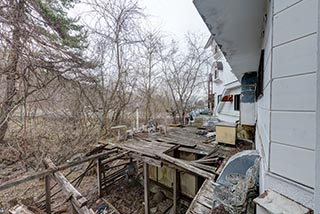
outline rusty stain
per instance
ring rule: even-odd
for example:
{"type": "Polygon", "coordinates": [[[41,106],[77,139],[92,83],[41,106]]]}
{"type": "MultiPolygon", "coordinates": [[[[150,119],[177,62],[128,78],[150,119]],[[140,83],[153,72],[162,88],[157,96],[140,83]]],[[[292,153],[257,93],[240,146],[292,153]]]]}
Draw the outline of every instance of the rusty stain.
{"type": "Polygon", "coordinates": [[[259,198],[263,198],[261,199],[265,198],[268,194],[268,192],[266,191],[259,196],[257,197],[259,198]]]}

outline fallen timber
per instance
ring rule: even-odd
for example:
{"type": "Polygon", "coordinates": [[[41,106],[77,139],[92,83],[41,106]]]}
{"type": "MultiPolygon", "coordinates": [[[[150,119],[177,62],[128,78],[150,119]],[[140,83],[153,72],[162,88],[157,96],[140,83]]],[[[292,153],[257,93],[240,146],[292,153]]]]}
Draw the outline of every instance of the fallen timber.
{"type": "MultiPolygon", "coordinates": [[[[58,172],[53,173],[53,177],[56,182],[60,185],[67,198],[70,202],[73,210],[74,209],[78,214],[94,214],[93,210],[88,208],[87,205],[87,199],[81,195],[78,191],[66,178],[61,172],[57,171],[58,172]]],[[[44,163],[48,168],[52,169],[56,168],[55,164],[49,159],[45,159],[44,163]]],[[[46,211],[49,213],[52,211],[46,211]]],[[[47,208],[47,210],[48,210],[48,206],[47,208]]]]}
{"type": "MultiPolygon", "coordinates": [[[[4,190],[23,183],[29,181],[39,178],[42,178],[53,173],[64,170],[68,168],[70,168],[86,162],[107,156],[118,151],[117,149],[112,149],[112,150],[98,154],[94,155],[69,163],[58,166],[56,168],[52,169],[48,169],[38,173],[36,173],[32,175],[21,178],[15,179],[11,181],[6,182],[0,185],[0,191],[4,190]]],[[[110,161],[115,160],[129,153],[125,152],[118,155],[113,156],[105,160],[110,161]]]]}

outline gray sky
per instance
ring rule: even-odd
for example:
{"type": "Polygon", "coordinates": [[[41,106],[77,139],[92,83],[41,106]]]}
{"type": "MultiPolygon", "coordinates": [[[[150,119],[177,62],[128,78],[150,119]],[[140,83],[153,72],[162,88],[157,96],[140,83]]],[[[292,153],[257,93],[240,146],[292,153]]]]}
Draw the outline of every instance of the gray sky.
{"type": "MultiPolygon", "coordinates": [[[[193,0],[138,0],[141,6],[144,10],[145,15],[147,16],[145,22],[146,27],[150,27],[154,30],[160,31],[165,35],[168,40],[175,39],[182,47],[184,46],[183,41],[184,43],[185,36],[188,32],[203,35],[204,43],[209,39],[210,34],[207,28],[196,9],[192,1],[193,0]]],[[[88,7],[84,4],[76,4],[76,7],[70,11],[71,16],[82,16],[82,19],[85,19],[87,23],[90,23],[90,15],[84,12],[88,12],[88,7]]]]}
{"type": "Polygon", "coordinates": [[[210,34],[208,30],[197,11],[193,4],[192,0],[139,0],[141,5],[141,6],[145,8],[145,12],[148,16],[147,19],[148,25],[149,25],[163,32],[167,35],[179,41],[183,41],[185,34],[189,32],[191,33],[204,34],[205,40],[209,38],[210,34]]]}

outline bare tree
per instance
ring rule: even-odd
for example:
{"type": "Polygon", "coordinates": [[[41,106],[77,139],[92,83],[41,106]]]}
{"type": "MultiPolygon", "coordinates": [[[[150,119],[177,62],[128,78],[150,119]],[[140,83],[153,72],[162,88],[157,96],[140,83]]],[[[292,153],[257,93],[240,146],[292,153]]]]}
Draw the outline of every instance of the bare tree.
{"type": "Polygon", "coordinates": [[[142,106],[144,110],[145,118],[146,121],[150,120],[155,113],[152,109],[152,105],[154,105],[154,99],[153,99],[158,88],[162,82],[161,77],[161,60],[160,51],[163,44],[161,39],[161,35],[157,32],[148,31],[145,34],[142,45],[140,55],[141,53],[140,61],[141,65],[138,74],[139,74],[138,83],[138,91],[141,101],[142,106]]]}
{"type": "MultiPolygon", "coordinates": [[[[95,88],[98,95],[99,102],[98,103],[99,107],[102,111],[102,115],[100,119],[101,125],[101,130],[103,135],[112,125],[120,124],[121,120],[121,115],[123,115],[127,105],[130,103],[136,82],[137,64],[138,59],[137,46],[141,42],[140,37],[140,20],[143,16],[142,10],[139,6],[137,1],[133,0],[111,0],[107,1],[101,0],[88,0],[87,4],[90,8],[90,16],[93,20],[87,25],[91,29],[93,45],[93,53],[99,65],[89,78],[94,79],[96,86],[95,88]]],[[[92,106],[92,108],[97,108],[97,106],[92,106]]]]}
{"type": "Polygon", "coordinates": [[[164,64],[163,70],[164,76],[173,104],[169,110],[173,116],[178,115],[180,123],[184,124],[184,120],[187,112],[191,110],[192,106],[198,97],[197,97],[199,90],[204,83],[203,78],[207,71],[209,65],[208,61],[210,57],[206,50],[202,46],[200,42],[202,40],[195,36],[189,35],[185,38],[187,38],[187,52],[185,55],[181,53],[177,46],[175,42],[172,43],[170,48],[163,58],[164,64]]]}

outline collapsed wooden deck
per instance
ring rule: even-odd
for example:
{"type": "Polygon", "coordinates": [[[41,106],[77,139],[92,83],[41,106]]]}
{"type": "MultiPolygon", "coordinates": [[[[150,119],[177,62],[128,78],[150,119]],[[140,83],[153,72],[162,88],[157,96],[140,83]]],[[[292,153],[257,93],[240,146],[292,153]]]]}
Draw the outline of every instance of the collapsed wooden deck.
{"type": "Polygon", "coordinates": [[[149,213],[148,200],[149,191],[148,186],[149,179],[148,164],[159,168],[160,167],[166,166],[174,170],[173,179],[173,213],[176,213],[177,201],[179,198],[180,193],[179,182],[179,172],[187,172],[196,176],[199,176],[205,179],[205,181],[194,198],[188,210],[188,213],[209,213],[213,204],[213,197],[214,181],[220,173],[228,160],[232,155],[238,152],[238,149],[234,147],[227,147],[216,144],[207,143],[207,138],[196,134],[197,129],[193,128],[176,128],[170,130],[167,135],[152,134],[152,135],[140,133],[139,134],[135,134],[133,138],[124,142],[111,143],[109,142],[100,142],[100,143],[111,146],[115,148],[130,152],[131,156],[144,162],[144,168],[145,206],[145,213],[149,213]],[[200,158],[193,160],[185,160],[176,156],[177,152],[184,152],[197,155],[200,158]]]}
{"type": "Polygon", "coordinates": [[[215,186],[214,184],[214,180],[210,179],[206,179],[202,186],[195,197],[191,203],[187,212],[185,213],[188,214],[201,214],[210,213],[211,210],[213,206],[214,190],[215,186]]]}
{"type": "MultiPolygon", "coordinates": [[[[59,166],[54,166],[54,163],[47,164],[48,169],[39,173],[5,183],[0,185],[0,191],[30,180],[43,177],[47,180],[49,176],[53,176],[63,189],[68,186],[75,191],[77,190],[65,179],[59,181],[58,177],[62,178],[63,176],[60,171],[86,162],[90,162],[86,170],[96,166],[97,176],[98,195],[100,198],[103,194],[103,189],[126,177],[128,164],[134,162],[139,166],[143,166],[145,198],[145,213],[150,213],[149,200],[149,182],[150,178],[149,166],[160,168],[165,167],[169,168],[173,170],[173,182],[171,187],[173,194],[173,213],[177,212],[177,204],[182,192],[180,186],[180,173],[185,172],[191,175],[202,177],[205,181],[195,195],[187,213],[208,213],[212,207],[213,203],[213,197],[214,182],[230,157],[241,150],[243,148],[227,147],[216,144],[208,143],[206,137],[196,134],[197,128],[178,128],[170,129],[166,135],[156,133],[152,134],[146,133],[135,133],[131,139],[120,142],[100,141],[91,152],[88,153],[86,157],[80,160],[59,166]],[[179,153],[188,153],[193,154],[197,158],[193,160],[188,160],[179,156],[179,153]]],[[[87,203],[79,197],[79,193],[74,194],[69,192],[66,196],[71,202],[78,213],[92,213],[91,209],[84,207],[87,203]]],[[[47,184],[45,205],[43,208],[49,213],[51,212],[50,205],[50,190],[47,184]]],[[[79,179],[75,184],[79,186],[79,179]]],[[[118,213],[114,207],[113,212],[118,213]]],[[[80,176],[84,176],[86,171],[80,176]]]]}

